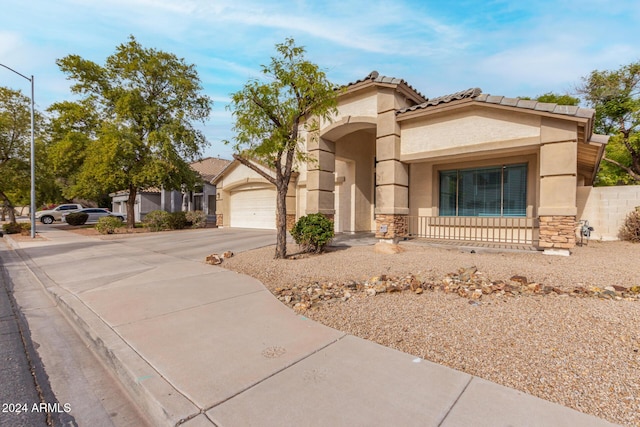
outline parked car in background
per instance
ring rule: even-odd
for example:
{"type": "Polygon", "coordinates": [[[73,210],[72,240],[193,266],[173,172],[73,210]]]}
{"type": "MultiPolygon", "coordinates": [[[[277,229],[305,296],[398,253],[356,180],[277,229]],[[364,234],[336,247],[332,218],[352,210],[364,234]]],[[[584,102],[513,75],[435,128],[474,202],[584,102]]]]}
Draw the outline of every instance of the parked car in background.
{"type": "Polygon", "coordinates": [[[117,218],[124,222],[126,218],[126,215],[122,213],[113,213],[107,209],[101,208],[83,208],[77,210],[71,211],[67,211],[62,214],[62,222],[66,222],[66,216],[71,213],[84,213],[88,214],[88,218],[86,223],[97,222],[99,218],[109,216],[117,218]]]}
{"type": "Polygon", "coordinates": [[[61,221],[63,213],[81,209],[84,207],[80,204],[71,203],[73,204],[63,204],[58,206],[53,209],[39,211],[35,213],[35,218],[39,220],[45,224],[50,224],[56,221],[61,221]]]}

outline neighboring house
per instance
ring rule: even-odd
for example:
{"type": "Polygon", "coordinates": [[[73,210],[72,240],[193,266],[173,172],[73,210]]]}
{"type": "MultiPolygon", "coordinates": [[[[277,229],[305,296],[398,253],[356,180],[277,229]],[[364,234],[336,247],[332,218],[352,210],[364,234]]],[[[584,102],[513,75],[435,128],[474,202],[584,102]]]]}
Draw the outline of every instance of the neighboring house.
{"type": "MultiPolygon", "coordinates": [[[[200,174],[202,181],[193,191],[183,191],[159,189],[152,189],[139,191],[136,199],[135,214],[136,221],[142,221],[148,212],[159,209],[169,212],[202,210],[206,213],[211,222],[215,222],[216,202],[216,188],[212,181],[231,161],[218,158],[209,157],[190,164],[191,168],[200,174]]],[[[126,212],[126,202],[128,195],[128,191],[122,191],[117,193],[111,194],[113,207],[112,212],[126,212]]]]}
{"type": "MultiPolygon", "coordinates": [[[[394,240],[408,236],[462,240],[476,240],[536,245],[546,250],[563,252],[575,245],[575,231],[579,217],[577,196],[579,188],[591,187],[609,137],[593,134],[594,110],[484,94],[476,88],[433,99],[426,98],[403,80],[372,73],[364,79],[348,84],[338,100],[338,114],[331,123],[324,123],[317,138],[307,137],[306,150],[315,161],[299,165],[297,178],[290,185],[287,213],[289,223],[308,213],[321,212],[334,220],[336,232],[375,232],[378,238],[394,240]]],[[[230,164],[214,181],[218,189],[218,224],[227,226],[275,228],[275,188],[261,177],[237,161],[230,164]]]]}
{"type": "MultiPolygon", "coordinates": [[[[160,209],[161,203],[161,191],[157,189],[148,189],[144,190],[139,190],[136,195],[136,199],[134,209],[135,222],[141,222],[149,212],[160,209]]],[[[129,192],[127,191],[120,191],[115,193],[111,193],[110,196],[112,199],[112,212],[117,213],[127,213],[127,203],[129,192]]]]}

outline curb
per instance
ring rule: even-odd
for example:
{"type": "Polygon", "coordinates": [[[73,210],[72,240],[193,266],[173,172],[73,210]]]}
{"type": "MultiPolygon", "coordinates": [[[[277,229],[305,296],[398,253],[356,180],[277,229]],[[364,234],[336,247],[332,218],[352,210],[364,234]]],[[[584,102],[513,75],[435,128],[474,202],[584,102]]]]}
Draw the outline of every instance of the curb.
{"type": "Polygon", "coordinates": [[[109,326],[75,296],[52,281],[19,247],[13,239],[5,239],[15,250],[27,268],[42,287],[55,302],[64,316],[83,341],[118,380],[131,399],[148,418],[153,425],[168,425],[177,426],[203,413],[198,407],[175,388],[132,348],[109,326]]]}
{"type": "MultiPolygon", "coordinates": [[[[10,248],[16,251],[18,251],[20,248],[19,244],[11,237],[7,234],[3,234],[3,236],[2,237],[7,244],[10,248]]],[[[22,255],[21,258],[23,258],[22,255]]]]}

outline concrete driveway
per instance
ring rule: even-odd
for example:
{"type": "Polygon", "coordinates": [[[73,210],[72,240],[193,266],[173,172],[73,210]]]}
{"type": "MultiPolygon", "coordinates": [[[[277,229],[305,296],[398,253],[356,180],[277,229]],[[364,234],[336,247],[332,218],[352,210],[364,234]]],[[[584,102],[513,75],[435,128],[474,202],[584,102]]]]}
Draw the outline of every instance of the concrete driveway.
{"type": "Polygon", "coordinates": [[[216,229],[207,229],[187,230],[176,232],[170,232],[148,233],[131,237],[116,239],[114,241],[132,248],[136,248],[184,259],[202,261],[207,255],[224,252],[228,250],[236,253],[276,244],[276,230],[247,229],[235,228],[218,228],[216,229]]]}
{"type": "MultiPolygon", "coordinates": [[[[208,255],[215,253],[221,253],[229,250],[236,253],[276,244],[276,230],[232,228],[208,228],[202,229],[146,233],[127,235],[115,235],[85,240],[82,246],[87,247],[94,247],[107,243],[118,243],[128,248],[154,252],[188,260],[201,261],[208,255]]],[[[63,236],[69,236],[77,247],[77,239],[71,238],[74,234],[60,229],[60,224],[45,225],[37,223],[37,232],[46,238],[53,238],[58,244],[67,240],[63,236]]],[[[21,245],[24,249],[33,246],[44,246],[38,242],[23,241],[21,245]]]]}

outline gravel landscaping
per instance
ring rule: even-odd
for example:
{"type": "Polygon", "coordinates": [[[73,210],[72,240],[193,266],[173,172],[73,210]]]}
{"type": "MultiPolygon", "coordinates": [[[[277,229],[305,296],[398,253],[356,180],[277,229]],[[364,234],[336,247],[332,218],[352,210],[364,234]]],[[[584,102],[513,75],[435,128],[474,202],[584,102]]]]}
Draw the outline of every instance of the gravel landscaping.
{"type": "MultiPolygon", "coordinates": [[[[464,250],[439,248],[407,243],[399,245],[405,251],[395,254],[377,253],[372,246],[336,247],[321,255],[307,255],[285,260],[273,260],[273,246],[243,253],[224,260],[223,267],[256,277],[282,300],[287,292],[339,288],[343,297],[317,301],[309,308],[299,305],[297,310],[306,316],[333,328],[442,364],[623,425],[640,426],[640,301],[621,291],[621,287],[632,289],[640,284],[640,245],[623,242],[592,242],[588,246],[575,248],[571,257],[548,256],[533,252],[473,253],[464,250]],[[498,284],[496,292],[471,294],[444,285],[472,266],[478,268],[474,276],[485,283],[498,284]],[[384,279],[409,282],[417,277],[425,289],[375,293],[365,288],[384,279]],[[529,286],[542,289],[558,288],[545,294],[509,291],[512,276],[524,277],[529,286]],[[574,292],[576,288],[590,290],[582,294],[574,292]]],[[[290,245],[289,252],[295,251],[295,245],[290,245]]]]}

